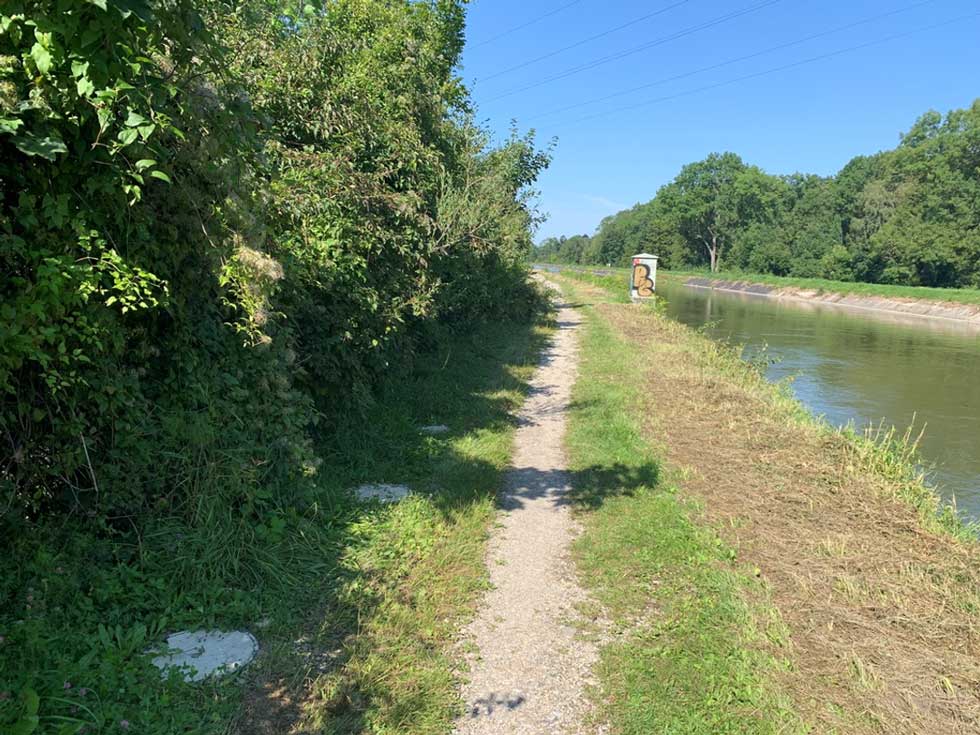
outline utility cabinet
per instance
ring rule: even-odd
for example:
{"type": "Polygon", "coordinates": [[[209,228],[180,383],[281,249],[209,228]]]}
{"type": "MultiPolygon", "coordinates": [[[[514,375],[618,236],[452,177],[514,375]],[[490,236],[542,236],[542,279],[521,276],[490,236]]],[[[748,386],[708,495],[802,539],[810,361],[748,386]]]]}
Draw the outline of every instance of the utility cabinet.
{"type": "Polygon", "coordinates": [[[657,267],[658,257],[647,253],[633,255],[630,285],[630,295],[633,300],[640,300],[654,297],[656,289],[657,267]]]}

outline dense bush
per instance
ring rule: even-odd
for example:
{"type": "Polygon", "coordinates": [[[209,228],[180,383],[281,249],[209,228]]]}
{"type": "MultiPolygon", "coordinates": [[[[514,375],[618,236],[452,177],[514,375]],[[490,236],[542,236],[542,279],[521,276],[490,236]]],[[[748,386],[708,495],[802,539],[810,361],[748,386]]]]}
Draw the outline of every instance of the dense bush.
{"type": "MultiPolygon", "coordinates": [[[[9,695],[25,686],[16,717],[27,728],[35,690],[52,697],[37,672],[57,670],[52,651],[77,665],[88,639],[65,630],[70,620],[120,622],[129,631],[148,609],[204,609],[202,600],[223,601],[215,609],[246,609],[240,590],[283,577],[272,552],[284,544],[313,544],[317,530],[300,521],[322,502],[318,452],[335,428],[370,403],[376,386],[405,366],[433,331],[464,328],[475,319],[527,316],[534,306],[525,266],[536,220],[531,185],[549,157],[517,134],[496,150],[473,124],[467,91],[455,73],[463,43],[463,0],[337,0],[297,4],[282,0],[8,0],[0,10],[0,550],[19,561],[0,576],[0,728],[9,724],[9,695]],[[40,612],[34,591],[44,587],[47,602],[40,612]]],[[[113,639],[104,645],[134,651],[143,643],[113,639]]]]}
{"type": "Polygon", "coordinates": [[[528,189],[547,159],[528,138],[516,137],[496,151],[469,121],[467,93],[454,71],[463,45],[462,3],[340,0],[324,4],[176,0],[152,5],[135,0],[5,3],[0,35],[0,259],[3,265],[0,429],[5,449],[0,469],[6,525],[81,508],[94,518],[129,518],[151,507],[179,512],[205,493],[227,508],[250,512],[296,494],[316,464],[308,441],[313,422],[366,400],[379,377],[407,359],[420,324],[435,317],[456,321],[496,315],[527,301],[524,264],[535,219],[528,189]]]}
{"type": "Polygon", "coordinates": [[[630,255],[646,250],[659,253],[667,267],[719,267],[780,275],[925,286],[980,287],[980,99],[969,108],[942,115],[931,111],[918,120],[895,150],[853,160],[833,179],[807,175],[771,176],[731,154],[716,154],[685,167],[674,181],[662,188],[653,200],[605,219],[594,236],[552,239],[544,242],[535,256],[565,262],[623,264],[630,255]]]}

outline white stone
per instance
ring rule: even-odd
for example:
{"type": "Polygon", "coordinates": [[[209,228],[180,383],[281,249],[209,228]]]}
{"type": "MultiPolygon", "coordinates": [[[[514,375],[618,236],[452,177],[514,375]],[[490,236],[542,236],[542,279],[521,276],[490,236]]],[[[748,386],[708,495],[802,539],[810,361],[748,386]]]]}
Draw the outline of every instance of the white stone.
{"type": "Polygon", "coordinates": [[[438,435],[448,433],[451,429],[445,425],[432,425],[430,426],[424,426],[419,429],[421,433],[429,435],[438,435]]]}
{"type": "Polygon", "coordinates": [[[410,492],[410,488],[404,485],[384,484],[367,484],[358,487],[356,491],[358,498],[362,501],[368,501],[375,500],[382,503],[395,503],[405,498],[410,492]]]}
{"type": "Polygon", "coordinates": [[[185,681],[192,682],[200,681],[214,674],[218,676],[233,672],[245,666],[253,660],[258,651],[258,643],[250,633],[243,631],[222,632],[223,631],[183,631],[170,635],[166,642],[168,652],[155,657],[152,662],[166,674],[174,667],[183,671],[185,681]]]}

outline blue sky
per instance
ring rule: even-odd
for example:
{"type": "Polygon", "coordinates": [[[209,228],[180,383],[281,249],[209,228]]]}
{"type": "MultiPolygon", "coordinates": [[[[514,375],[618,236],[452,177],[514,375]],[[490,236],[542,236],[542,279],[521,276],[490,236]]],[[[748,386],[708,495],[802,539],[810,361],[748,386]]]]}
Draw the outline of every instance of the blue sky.
{"type": "Polygon", "coordinates": [[[577,0],[472,0],[468,15],[467,45],[462,73],[471,87],[479,118],[503,139],[513,119],[520,129],[536,128],[541,142],[558,137],[553,164],[540,181],[542,209],[550,215],[537,237],[592,233],[603,217],[651,197],[685,165],[714,151],[730,150],[771,173],[835,173],[853,156],[896,146],[900,136],[925,110],[965,107],[980,95],[980,15],[920,32],[914,31],[980,12],[978,0],[862,0],[815,2],[796,0],[577,0]],[[726,82],[894,36],[892,40],[733,83],[726,82]],[[553,52],[659,11],[665,11],[557,54],[553,52]],[[877,17],[869,22],[798,43],[793,42],[877,17]],[[513,32],[507,32],[555,9],[556,14],[513,32]],[[795,44],[733,63],[726,62],[787,44],[795,44]],[[627,53],[574,74],[573,69],[627,53]],[[598,102],[590,101],[622,92],[621,96],[598,102]],[[717,64],[718,68],[690,74],[717,64]]]}

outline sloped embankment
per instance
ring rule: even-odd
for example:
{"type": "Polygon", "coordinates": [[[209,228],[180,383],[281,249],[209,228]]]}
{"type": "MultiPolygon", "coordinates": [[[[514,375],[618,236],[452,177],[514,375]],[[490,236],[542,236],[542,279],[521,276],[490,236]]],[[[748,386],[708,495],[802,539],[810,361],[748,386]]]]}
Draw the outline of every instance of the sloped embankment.
{"type": "Polygon", "coordinates": [[[849,294],[790,286],[776,286],[740,280],[723,280],[700,277],[692,277],[684,280],[684,284],[690,287],[709,289],[802,302],[826,304],[887,314],[897,314],[915,317],[948,320],[973,324],[980,326],[980,305],[922,299],[849,294]]]}
{"type": "MultiPolygon", "coordinates": [[[[756,606],[738,629],[766,631],[764,637],[739,634],[740,642],[728,658],[746,656],[760,648],[786,664],[771,675],[811,732],[882,733],[976,733],[980,727],[980,547],[962,527],[935,517],[935,499],[910,470],[907,458],[819,423],[726,348],[644,307],[610,303],[602,290],[576,285],[594,304],[595,316],[615,333],[619,345],[607,350],[638,366],[637,382],[630,387],[638,429],[677,480],[679,494],[701,507],[697,523],[716,532],[731,549],[735,566],[762,583],[762,591],[744,583],[741,596],[749,602],[760,597],[775,617],[761,620],[756,606]]],[[[666,633],[654,637],[638,635],[631,642],[633,668],[658,659],[666,633]]],[[[652,677],[629,717],[652,705],[661,678],[652,677]]],[[[741,731],[770,732],[774,712],[761,710],[755,725],[741,731]]],[[[661,600],[646,613],[654,630],[668,606],[661,600]]],[[[662,699],[683,697],[683,681],[668,681],[662,699]]],[[[717,612],[709,610],[699,620],[706,631],[718,628],[717,612]]],[[[720,706],[726,711],[741,700],[737,697],[720,706]]]]}

